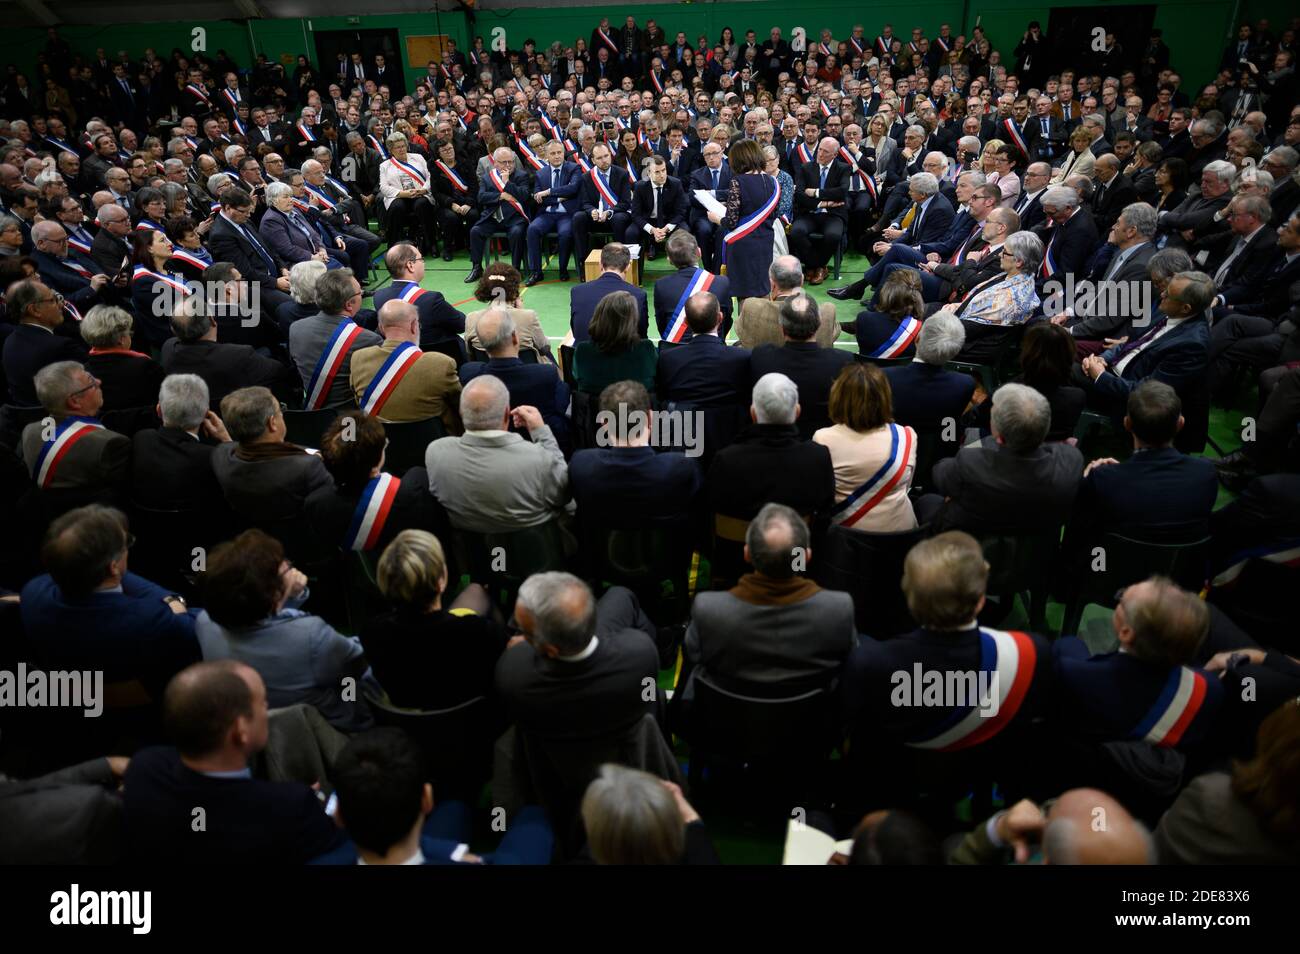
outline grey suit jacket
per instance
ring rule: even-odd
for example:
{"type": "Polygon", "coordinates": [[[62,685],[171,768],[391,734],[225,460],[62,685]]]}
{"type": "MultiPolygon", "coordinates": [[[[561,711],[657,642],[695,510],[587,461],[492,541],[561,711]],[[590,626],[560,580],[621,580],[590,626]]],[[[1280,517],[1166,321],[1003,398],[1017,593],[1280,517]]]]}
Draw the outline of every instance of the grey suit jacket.
{"type": "Polygon", "coordinates": [[[1277,843],[1276,839],[1261,830],[1257,819],[1232,791],[1230,773],[1212,772],[1194,778],[1162,817],[1154,834],[1159,864],[1244,864],[1295,865],[1300,862],[1300,854],[1277,843]]]}
{"type": "MultiPolygon", "coordinates": [[[[302,380],[304,391],[309,393],[313,375],[322,356],[340,323],[352,319],[318,314],[295,322],[290,326],[289,337],[290,354],[302,380]]],[[[379,345],[384,341],[377,333],[363,329],[351,345],[330,386],[324,407],[335,408],[355,406],[355,398],[350,385],[350,361],[352,353],[361,348],[379,345]]]]}
{"type": "Polygon", "coordinates": [[[0,827],[0,865],[31,865],[113,864],[119,861],[122,844],[122,803],[106,759],[97,758],[35,779],[17,780],[0,777],[0,816],[6,820],[0,827]]]}
{"type": "Polygon", "coordinates": [[[1089,339],[1108,337],[1120,337],[1128,333],[1135,318],[1139,317],[1141,296],[1145,294],[1148,313],[1144,317],[1150,319],[1150,311],[1156,304],[1148,272],[1148,266],[1157,249],[1153,242],[1146,242],[1132,253],[1119,269],[1108,280],[1115,290],[1127,284],[1128,307],[1124,309],[1122,301],[1109,295],[1102,295],[1092,306],[1091,313],[1068,325],[1068,329],[1076,338],[1089,339]],[[1108,307],[1118,303],[1120,307],[1108,307]]]}
{"type": "Polygon", "coordinates": [[[468,432],[460,437],[445,437],[431,443],[426,452],[426,463],[431,492],[447,509],[453,526],[476,533],[509,532],[546,523],[572,507],[567,464],[550,428],[543,426],[530,432],[533,443],[526,442],[520,434],[501,431],[468,432]]]}
{"type": "Polygon", "coordinates": [[[986,443],[963,448],[956,456],[936,463],[932,477],[933,489],[948,498],[931,525],[935,533],[959,528],[978,536],[983,533],[1045,532],[1063,525],[1069,518],[1082,477],[1083,457],[1077,448],[1064,443],[1044,444],[1024,455],[995,444],[986,443]]]}
{"type": "Polygon", "coordinates": [[[239,445],[230,441],[213,450],[212,464],[226,500],[234,511],[246,519],[256,522],[276,522],[292,518],[299,514],[307,497],[319,488],[333,486],[333,481],[319,456],[307,453],[257,462],[243,461],[235,455],[239,445]]]}

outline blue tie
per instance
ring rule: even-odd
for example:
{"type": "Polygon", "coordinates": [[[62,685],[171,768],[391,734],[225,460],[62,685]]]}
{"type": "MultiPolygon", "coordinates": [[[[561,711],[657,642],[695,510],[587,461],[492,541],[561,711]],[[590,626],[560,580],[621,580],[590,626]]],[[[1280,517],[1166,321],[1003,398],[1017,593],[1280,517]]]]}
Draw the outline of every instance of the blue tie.
{"type": "Polygon", "coordinates": [[[715,169],[712,172],[713,188],[715,192],[719,189],[719,170],[715,169]]]}
{"type": "Polygon", "coordinates": [[[278,274],[274,261],[268,254],[260,243],[253,237],[252,230],[246,226],[240,226],[245,235],[255,248],[272,274],[278,274]]]}
{"type": "Polygon", "coordinates": [[[827,174],[827,168],[822,166],[820,174],[820,183],[819,190],[824,190],[826,186],[827,174]]]}

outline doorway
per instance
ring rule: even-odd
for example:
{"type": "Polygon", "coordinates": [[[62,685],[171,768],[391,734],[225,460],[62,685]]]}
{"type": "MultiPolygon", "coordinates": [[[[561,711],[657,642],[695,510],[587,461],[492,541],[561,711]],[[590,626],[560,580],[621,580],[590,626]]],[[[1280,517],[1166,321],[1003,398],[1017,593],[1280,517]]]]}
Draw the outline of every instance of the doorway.
{"type": "MultiPolygon", "coordinates": [[[[1153,5],[1104,6],[1051,8],[1047,32],[1052,41],[1054,61],[1060,63],[1089,64],[1090,69],[1098,58],[1091,48],[1095,28],[1100,27],[1109,33],[1113,33],[1122,50],[1121,64],[1123,69],[1137,69],[1143,52],[1146,48],[1155,19],[1157,7],[1153,5]]],[[[1111,69],[1112,75],[1119,76],[1119,71],[1111,69]]]]}
{"type": "Polygon", "coordinates": [[[404,57],[399,56],[399,35],[397,29],[367,29],[363,30],[331,30],[314,32],[316,56],[321,75],[332,78],[337,68],[339,54],[349,57],[352,52],[360,52],[367,67],[373,67],[375,56],[382,54],[388,64],[402,68],[404,64],[404,57]]]}

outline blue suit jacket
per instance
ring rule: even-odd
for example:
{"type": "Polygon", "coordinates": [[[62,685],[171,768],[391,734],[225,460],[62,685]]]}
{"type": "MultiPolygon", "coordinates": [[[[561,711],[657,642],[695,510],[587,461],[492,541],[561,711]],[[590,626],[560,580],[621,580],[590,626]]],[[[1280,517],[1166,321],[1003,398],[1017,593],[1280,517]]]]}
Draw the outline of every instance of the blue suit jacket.
{"type": "MultiPolygon", "coordinates": [[[[498,206],[502,207],[503,218],[498,228],[508,230],[524,220],[519,212],[511,203],[502,201],[502,195],[493,184],[490,177],[485,173],[480,182],[480,188],[478,196],[478,207],[483,211],[478,224],[486,223],[493,218],[498,206]]],[[[531,210],[532,202],[532,192],[529,177],[525,172],[517,168],[506,184],[506,192],[518,199],[525,211],[531,210]]]]}
{"type": "MultiPolygon", "coordinates": [[[[690,214],[692,218],[704,217],[706,214],[704,209],[694,197],[694,193],[696,189],[712,190],[712,171],[706,166],[700,166],[691,172],[687,189],[690,200],[690,214]]],[[[719,187],[714,196],[720,201],[725,203],[731,178],[731,172],[729,163],[724,162],[719,171],[719,187]]]]}
{"type": "MultiPolygon", "coordinates": [[[[100,297],[100,293],[91,287],[89,280],[71,268],[64,262],[36,248],[30,255],[36,263],[38,272],[43,282],[73,304],[84,315],[87,310],[95,304],[100,297]]],[[[90,270],[92,275],[101,271],[100,267],[90,259],[88,264],[86,258],[78,256],[75,260],[90,270]]],[[[69,259],[73,258],[75,250],[69,250],[69,259]]]]}
{"type": "Polygon", "coordinates": [[[84,599],[68,600],[47,573],[30,580],[22,590],[21,609],[25,630],[41,664],[51,670],[103,670],[105,683],[139,679],[154,698],[159,700],[169,678],[201,657],[195,634],[194,610],[176,615],[163,600],[169,593],[153,583],[128,571],[123,580],[121,593],[97,592],[84,599]]]}
{"type": "Polygon", "coordinates": [[[970,237],[972,230],[977,224],[968,211],[962,210],[954,215],[947,232],[941,240],[922,243],[918,250],[923,256],[933,252],[940,255],[941,260],[945,261],[970,237]]]}
{"type": "Polygon", "coordinates": [[[665,350],[660,354],[657,372],[657,393],[662,400],[690,404],[698,407],[749,406],[752,387],[750,350],[728,346],[715,335],[694,336],[678,347],[665,350]]]}
{"type": "MultiPolygon", "coordinates": [[[[1057,640],[1052,647],[1056,678],[1057,713],[1065,726],[1077,734],[1100,742],[1134,740],[1142,736],[1137,730],[1148,723],[1163,694],[1168,694],[1175,671],[1182,668],[1147,662],[1127,653],[1113,652],[1093,656],[1083,642],[1076,637],[1068,636],[1057,640]]],[[[1223,698],[1223,690],[1217,676],[1193,669],[1204,680],[1205,694],[1199,709],[1175,747],[1193,746],[1205,740],[1215,728],[1223,698]]]]}
{"type": "MultiPolygon", "coordinates": [[[[666,332],[669,321],[682,295],[688,286],[695,271],[695,266],[687,266],[656,280],[654,286],[655,319],[661,338],[666,332]]],[[[728,277],[716,275],[708,290],[718,298],[724,319],[729,322],[732,316],[733,306],[728,277]]],[[[692,334],[688,328],[684,334],[683,341],[691,338],[692,334]]]]}
{"type": "Polygon", "coordinates": [[[571,288],[571,325],[575,344],[589,340],[588,327],[596,306],[605,295],[615,291],[628,291],[637,301],[639,309],[638,334],[643,338],[647,337],[648,327],[648,313],[647,298],[644,289],[626,282],[619,276],[612,273],[603,273],[594,279],[571,288]]]}
{"type": "Polygon", "coordinates": [[[1120,400],[1127,400],[1127,394],[1143,380],[1153,378],[1168,384],[1184,395],[1189,387],[1199,384],[1208,369],[1208,347],[1210,331],[1207,321],[1202,316],[1192,316],[1144,348],[1124,367],[1122,376],[1110,370],[1121,357],[1122,346],[1112,348],[1103,353],[1108,369],[1091,384],[1098,393],[1120,400]]]}
{"type": "Polygon", "coordinates": [[[701,470],[696,460],[677,451],[658,453],[651,447],[606,447],[581,450],[575,453],[569,465],[569,475],[579,521],[594,527],[647,527],[680,519],[687,513],[702,484],[701,470]]]}
{"type": "MultiPolygon", "coordinates": [[[[451,305],[440,292],[426,289],[424,294],[417,297],[413,303],[419,315],[420,333],[420,347],[424,350],[431,348],[434,343],[463,334],[465,329],[465,314],[451,305]]],[[[409,286],[409,282],[393,282],[374,293],[374,307],[377,312],[389,301],[401,295],[409,286]]]]}
{"type": "MultiPolygon", "coordinates": [[[[869,355],[890,339],[899,328],[899,323],[887,314],[868,309],[858,313],[855,324],[859,353],[869,355]]],[[[912,358],[915,354],[915,339],[907,348],[898,358],[912,358]]]]}
{"type": "Polygon", "coordinates": [[[919,362],[906,365],[887,368],[885,372],[892,388],[894,416],[897,424],[929,429],[941,427],[945,418],[959,419],[969,402],[974,390],[973,377],[919,362]]]}
{"type": "Polygon", "coordinates": [[[575,200],[581,187],[581,171],[575,163],[565,161],[557,172],[547,163],[536,174],[535,191],[551,190],[551,194],[544,198],[538,211],[552,213],[556,212],[556,205],[564,200],[566,213],[571,214],[577,211],[578,204],[575,200]]]}
{"type": "MultiPolygon", "coordinates": [[[[611,192],[617,201],[615,212],[629,213],[631,205],[632,187],[630,176],[625,168],[611,166],[608,174],[611,192]]],[[[578,211],[592,211],[598,207],[600,196],[590,174],[584,172],[580,177],[580,187],[578,195],[578,211]]]]}
{"type": "Polygon", "coordinates": [[[1146,535],[1162,531],[1187,532],[1199,537],[1208,535],[1210,514],[1217,498],[1218,486],[1215,468],[1211,460],[1186,455],[1171,447],[1140,450],[1120,464],[1095,468],[1083,481],[1076,502],[1076,524],[1097,532],[1113,531],[1129,535],[1146,535]]]}
{"type": "MultiPolygon", "coordinates": [[[[919,228],[915,217],[900,240],[905,244],[915,246],[942,241],[951,227],[955,215],[953,207],[947,198],[940,193],[935,193],[920,219],[919,228]]],[[[906,209],[900,218],[906,215],[906,209]]]]}
{"type": "Polygon", "coordinates": [[[274,255],[288,265],[310,260],[317,249],[324,245],[311,220],[304,216],[299,219],[308,232],[303,232],[291,222],[289,216],[273,208],[268,208],[256,229],[262,241],[274,255]]]}
{"type": "Polygon", "coordinates": [[[569,401],[569,389],[552,364],[527,364],[516,358],[491,358],[486,362],[469,362],[462,366],[459,373],[462,384],[467,384],[474,378],[482,374],[492,374],[501,380],[509,390],[511,406],[530,405],[535,406],[560,443],[568,432],[567,412],[569,401]]]}

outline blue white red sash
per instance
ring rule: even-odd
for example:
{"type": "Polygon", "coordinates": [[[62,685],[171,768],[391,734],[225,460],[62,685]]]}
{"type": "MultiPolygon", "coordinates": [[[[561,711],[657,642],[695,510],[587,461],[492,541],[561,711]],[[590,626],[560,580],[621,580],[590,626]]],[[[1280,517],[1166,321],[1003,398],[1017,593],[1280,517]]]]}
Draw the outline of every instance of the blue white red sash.
{"type": "Polygon", "coordinates": [[[445,81],[449,82],[453,81],[453,78],[448,67],[445,62],[439,62],[437,66],[445,81]]]}
{"type": "Polygon", "coordinates": [[[971,747],[991,739],[1010,724],[1022,705],[1033,679],[1038,653],[1032,638],[1023,632],[980,629],[980,671],[989,675],[976,682],[993,688],[996,673],[997,706],[993,710],[993,698],[968,700],[968,705],[955,707],[952,712],[923,738],[911,740],[907,744],[912,747],[940,751],[953,751],[971,747]]]}
{"type": "Polygon", "coordinates": [[[662,95],[664,91],[664,88],[660,80],[658,74],[654,71],[650,71],[650,80],[655,90],[656,94],[662,95]]]}
{"type": "Polygon", "coordinates": [[[390,154],[382,142],[376,136],[368,134],[366,138],[372,146],[381,156],[384,160],[390,158],[390,154]]]}
{"type": "Polygon", "coordinates": [[[892,44],[892,38],[886,39],[883,35],[879,35],[876,39],[874,46],[882,58],[888,55],[892,44]]]}
{"type": "Polygon", "coordinates": [[[919,45],[914,41],[909,41],[908,45],[911,52],[915,53],[919,53],[919,45]]]}
{"type": "Polygon", "coordinates": [[[562,137],[560,132],[554,121],[550,118],[549,114],[544,111],[539,114],[539,121],[544,128],[550,133],[553,139],[561,139],[562,137]]]}
{"type": "Polygon", "coordinates": [[[582,169],[586,173],[593,171],[593,164],[587,160],[583,154],[580,148],[574,148],[572,152],[573,159],[582,169]]]}
{"type": "Polygon", "coordinates": [[[763,205],[737,224],[736,228],[724,235],[724,245],[730,245],[750,235],[764,223],[774,212],[778,204],[780,195],[780,187],[778,182],[770,176],[763,174],[763,178],[769,180],[772,187],[772,193],[763,205]]]}
{"type": "Polygon", "coordinates": [[[851,36],[848,40],[848,42],[855,52],[860,56],[864,56],[865,52],[865,49],[859,39],[851,36]]]}
{"type": "Polygon", "coordinates": [[[56,138],[47,136],[46,142],[55,146],[59,149],[77,156],[80,156],[77,150],[61,140],[56,138]]]}
{"type": "Polygon", "coordinates": [[[823,56],[833,55],[834,52],[830,48],[825,42],[819,42],[818,47],[823,56]]]}
{"type": "MultiPolygon", "coordinates": [[[[428,291],[414,282],[405,282],[407,287],[400,292],[398,297],[405,302],[413,304],[428,291]]],[[[404,283],[394,283],[395,286],[399,285],[404,283]]]]}
{"type": "Polygon", "coordinates": [[[685,311],[687,300],[693,295],[699,292],[708,291],[716,276],[702,268],[698,266],[684,289],[670,316],[665,334],[665,340],[675,343],[680,343],[686,330],[685,311]]]}
{"type": "Polygon", "coordinates": [[[149,230],[161,232],[164,231],[163,227],[147,218],[143,218],[135,225],[135,230],[149,230]]]}
{"type": "Polygon", "coordinates": [[[614,56],[619,56],[619,49],[611,37],[597,26],[596,32],[602,43],[606,45],[614,56]]]}
{"type": "Polygon", "coordinates": [[[385,472],[370,480],[361,494],[343,543],[344,549],[362,551],[370,550],[377,544],[389,515],[401,484],[399,479],[385,472]]]}
{"type": "Polygon", "coordinates": [[[193,148],[197,150],[198,146],[198,141],[196,137],[186,135],[183,137],[189,145],[193,148]]]}
{"type": "Polygon", "coordinates": [[[247,139],[248,137],[247,129],[241,120],[237,116],[231,120],[234,126],[240,135],[247,139]]]}
{"type": "Polygon", "coordinates": [[[185,262],[201,270],[206,268],[212,263],[180,247],[173,247],[172,258],[185,262]]]}
{"type": "Polygon", "coordinates": [[[813,155],[806,143],[801,141],[797,146],[795,152],[801,162],[806,164],[813,160],[813,155]]]}
{"type": "Polygon", "coordinates": [[[301,122],[295,123],[295,125],[305,141],[314,142],[316,141],[316,136],[312,129],[301,122]]]}
{"type": "Polygon", "coordinates": [[[600,197],[609,209],[617,208],[618,202],[610,189],[603,182],[597,169],[593,167],[588,173],[600,197]]]}
{"type": "Polygon", "coordinates": [[[496,168],[490,168],[488,174],[488,178],[499,192],[502,200],[507,202],[527,221],[531,221],[519,199],[507,191],[507,182],[503,180],[496,168]]]}
{"type": "Polygon", "coordinates": [[[415,166],[390,156],[387,161],[391,163],[398,169],[409,177],[416,183],[419,188],[423,188],[427,183],[427,179],[415,166]]]}
{"type": "Polygon", "coordinates": [[[467,132],[469,131],[469,125],[464,116],[460,114],[456,114],[455,117],[462,129],[467,132]]]}
{"type": "Polygon", "coordinates": [[[476,67],[481,65],[481,61],[479,52],[473,49],[469,50],[467,55],[470,63],[476,67]]]}
{"type": "Polygon", "coordinates": [[[353,344],[362,332],[362,328],[349,319],[340,323],[326,345],[308,384],[305,409],[310,410],[318,410],[324,407],[332,385],[353,344]]]}
{"type": "Polygon", "coordinates": [[[1003,125],[1009,136],[1021,153],[1026,159],[1030,158],[1029,150],[1023,136],[1017,128],[1013,119],[1009,118],[1003,121],[1003,125]]]}
{"type": "Polygon", "coordinates": [[[520,152],[525,161],[536,171],[540,170],[544,164],[523,138],[517,136],[516,141],[520,152]]]}
{"type": "Polygon", "coordinates": [[[854,173],[859,179],[864,190],[870,192],[874,198],[876,195],[876,189],[873,179],[861,167],[845,146],[839,147],[839,154],[842,159],[849,164],[854,173]]]}
{"type": "Polygon", "coordinates": [[[220,90],[223,96],[232,109],[236,108],[240,100],[239,94],[237,89],[232,91],[228,86],[220,90]]]}
{"type": "Polygon", "coordinates": [[[1217,587],[1226,586],[1235,582],[1252,558],[1281,565],[1300,566],[1300,540],[1293,540],[1274,542],[1238,552],[1232,556],[1230,565],[1213,579],[1213,585],[1217,587]]]}
{"type": "Polygon", "coordinates": [[[88,280],[91,278],[93,273],[86,267],[69,257],[63,260],[63,264],[75,272],[82,277],[88,280]]]}
{"type": "Polygon", "coordinates": [[[619,116],[615,119],[621,130],[627,130],[632,128],[632,123],[630,117],[625,117],[619,116]]]}
{"type": "Polygon", "coordinates": [[[192,93],[199,99],[210,106],[212,105],[209,97],[205,90],[191,83],[186,85],[186,89],[192,93]]]}
{"type": "Polygon", "coordinates": [[[1185,666],[1177,666],[1172,669],[1160,694],[1151,708],[1129,735],[1133,739],[1146,741],[1157,746],[1172,747],[1177,745],[1203,706],[1207,693],[1207,683],[1204,674],[1185,666]]]}
{"type": "Polygon", "coordinates": [[[632,161],[630,158],[625,159],[625,166],[628,172],[632,184],[634,185],[640,180],[637,174],[632,161]]]}
{"type": "Polygon", "coordinates": [[[210,211],[212,214],[216,214],[220,211],[221,207],[220,202],[213,202],[210,207],[210,211]]]}
{"type": "Polygon", "coordinates": [[[467,186],[454,169],[446,165],[441,159],[435,160],[435,165],[442,173],[452,185],[455,189],[462,193],[468,193],[467,186]]]}
{"type": "Polygon", "coordinates": [[[941,36],[937,36],[934,41],[935,45],[939,46],[942,51],[946,54],[950,51],[950,47],[945,39],[941,36]]]}
{"type": "Polygon", "coordinates": [[[34,478],[38,487],[47,488],[52,484],[57,467],[76,443],[93,431],[104,429],[102,424],[93,418],[83,417],[69,417],[56,425],[53,436],[50,440],[44,441],[35,463],[34,478]]]}
{"type": "Polygon", "coordinates": [[[188,295],[190,291],[186,284],[168,275],[151,270],[137,264],[133,271],[133,282],[146,277],[154,280],[155,284],[160,283],[183,295],[188,295]]]}
{"type": "Polygon", "coordinates": [[[79,322],[83,317],[78,309],[70,301],[65,299],[63,307],[73,319],[79,322]]]}
{"type": "MultiPolygon", "coordinates": [[[[411,342],[402,342],[394,349],[381,366],[364,393],[361,404],[363,410],[369,414],[378,415],[401,381],[423,353],[411,342]]],[[[409,290],[400,297],[405,301],[410,301],[409,290]]],[[[416,286],[417,291],[424,291],[416,286]]]]}
{"type": "Polygon", "coordinates": [[[342,195],[347,196],[349,195],[349,190],[342,182],[328,175],[325,176],[326,182],[334,186],[342,195]]]}
{"type": "Polygon", "coordinates": [[[330,210],[334,210],[337,206],[336,202],[332,200],[323,188],[314,186],[310,184],[304,184],[305,188],[310,196],[330,210]]]}
{"type": "Polygon", "coordinates": [[[1053,252],[1054,241],[1057,234],[1057,228],[1053,226],[1049,240],[1046,245],[1040,270],[1040,275],[1044,278],[1048,278],[1057,271],[1057,264],[1053,252]]]}
{"type": "Polygon", "coordinates": [[[527,91],[520,78],[514,76],[513,81],[517,88],[519,92],[526,93],[527,91]]]}
{"type": "Polygon", "coordinates": [[[915,434],[911,428],[891,423],[886,425],[890,431],[890,450],[885,462],[870,478],[834,507],[831,514],[831,522],[850,529],[895,489],[905,474],[915,443],[915,434]]]}
{"type": "Polygon", "coordinates": [[[828,103],[824,100],[820,100],[819,103],[821,111],[824,117],[828,118],[833,115],[828,103]]]}
{"type": "Polygon", "coordinates": [[[874,350],[869,356],[882,359],[894,359],[902,357],[915,340],[921,329],[923,323],[911,316],[907,316],[899,324],[891,336],[874,350]]]}

